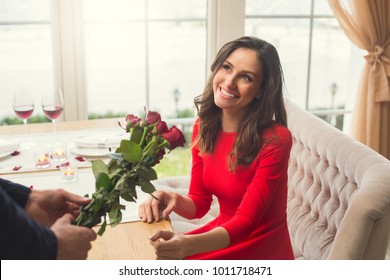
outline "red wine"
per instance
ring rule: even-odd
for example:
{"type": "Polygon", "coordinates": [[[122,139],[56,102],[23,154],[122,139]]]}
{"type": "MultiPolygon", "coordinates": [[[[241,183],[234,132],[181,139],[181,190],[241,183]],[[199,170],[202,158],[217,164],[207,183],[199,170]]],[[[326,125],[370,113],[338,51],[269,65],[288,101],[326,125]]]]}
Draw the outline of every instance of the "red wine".
{"type": "Polygon", "coordinates": [[[44,113],[46,116],[47,117],[52,120],[55,119],[57,119],[61,114],[63,110],[63,107],[56,105],[47,105],[49,106],[45,106],[42,108],[44,113]]]}
{"type": "Polygon", "coordinates": [[[14,110],[17,116],[22,119],[26,119],[30,118],[33,112],[34,108],[33,106],[29,105],[22,105],[14,108],[14,110]]]}

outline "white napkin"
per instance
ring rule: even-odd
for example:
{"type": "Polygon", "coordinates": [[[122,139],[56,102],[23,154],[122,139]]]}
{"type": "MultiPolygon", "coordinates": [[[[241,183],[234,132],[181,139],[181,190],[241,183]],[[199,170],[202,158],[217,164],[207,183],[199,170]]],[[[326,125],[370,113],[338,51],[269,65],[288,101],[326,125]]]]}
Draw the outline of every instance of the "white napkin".
{"type": "Polygon", "coordinates": [[[119,134],[114,135],[110,134],[112,135],[100,135],[83,137],[79,138],[74,141],[75,145],[80,148],[94,148],[99,149],[116,148],[120,146],[120,144],[121,140],[126,139],[124,135],[117,135],[119,134]]]}
{"type": "Polygon", "coordinates": [[[16,151],[18,148],[18,142],[9,140],[6,140],[0,139],[0,153],[11,152],[16,151]]]}

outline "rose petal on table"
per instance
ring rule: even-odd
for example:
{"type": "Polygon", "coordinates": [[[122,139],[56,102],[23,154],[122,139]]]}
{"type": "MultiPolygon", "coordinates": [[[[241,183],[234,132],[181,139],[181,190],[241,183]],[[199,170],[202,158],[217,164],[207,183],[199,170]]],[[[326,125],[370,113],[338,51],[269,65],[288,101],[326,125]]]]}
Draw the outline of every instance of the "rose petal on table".
{"type": "Polygon", "coordinates": [[[85,161],[84,157],[80,156],[76,156],[75,159],[81,162],[84,162],[85,161]]]}
{"type": "Polygon", "coordinates": [[[20,154],[20,151],[15,151],[11,153],[11,156],[16,156],[20,154]]]}
{"type": "Polygon", "coordinates": [[[17,171],[23,167],[21,166],[13,166],[15,167],[11,170],[16,171],[17,171]]]}
{"type": "Polygon", "coordinates": [[[68,162],[64,162],[66,163],[63,163],[59,165],[56,166],[57,170],[58,169],[62,166],[63,167],[67,167],[71,164],[68,162]]]}

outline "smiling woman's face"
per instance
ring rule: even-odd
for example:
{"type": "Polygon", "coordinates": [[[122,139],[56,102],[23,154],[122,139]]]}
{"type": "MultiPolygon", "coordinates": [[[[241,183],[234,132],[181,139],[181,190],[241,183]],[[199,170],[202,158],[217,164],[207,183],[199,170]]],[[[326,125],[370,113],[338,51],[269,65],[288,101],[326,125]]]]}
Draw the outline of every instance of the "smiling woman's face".
{"type": "Polygon", "coordinates": [[[240,48],[232,53],[223,63],[216,73],[213,80],[214,100],[215,104],[225,112],[223,113],[232,113],[242,117],[247,106],[259,93],[262,80],[262,69],[255,51],[250,49],[240,48]]]}

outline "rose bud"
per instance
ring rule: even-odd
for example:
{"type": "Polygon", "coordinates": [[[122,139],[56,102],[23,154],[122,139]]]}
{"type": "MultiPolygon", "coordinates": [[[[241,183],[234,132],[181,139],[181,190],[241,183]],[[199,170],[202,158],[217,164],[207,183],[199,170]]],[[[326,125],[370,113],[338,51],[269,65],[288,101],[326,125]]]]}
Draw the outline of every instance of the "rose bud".
{"type": "Polygon", "coordinates": [[[126,116],[127,128],[132,127],[134,127],[137,123],[141,121],[141,119],[136,116],[133,115],[133,114],[129,114],[126,116]]]}
{"type": "Polygon", "coordinates": [[[167,132],[162,134],[162,137],[166,139],[169,143],[171,151],[172,150],[179,146],[183,147],[186,141],[184,136],[182,132],[175,126],[174,126],[167,132]]]}
{"type": "Polygon", "coordinates": [[[149,111],[146,117],[146,124],[149,125],[156,123],[160,121],[161,121],[161,117],[159,113],[151,111],[149,111]]]}
{"type": "Polygon", "coordinates": [[[165,121],[159,121],[157,124],[157,134],[160,135],[168,131],[169,130],[167,125],[165,121]]]}

